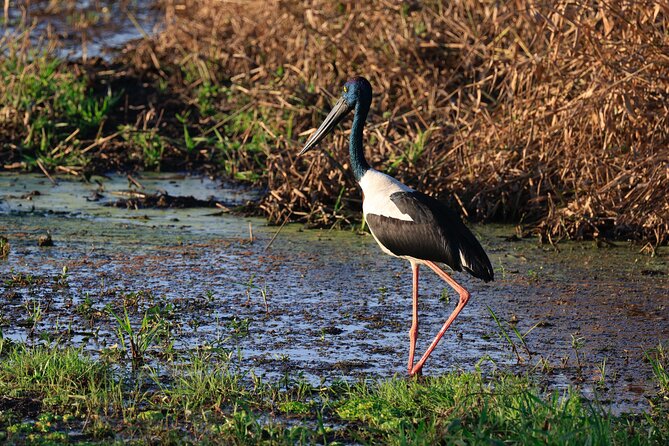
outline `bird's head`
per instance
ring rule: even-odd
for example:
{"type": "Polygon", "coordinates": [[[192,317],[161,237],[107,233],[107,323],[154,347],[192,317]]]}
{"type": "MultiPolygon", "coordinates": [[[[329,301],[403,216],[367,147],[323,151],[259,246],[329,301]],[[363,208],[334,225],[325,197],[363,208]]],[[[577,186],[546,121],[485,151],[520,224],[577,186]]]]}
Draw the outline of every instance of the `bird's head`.
{"type": "Polygon", "coordinates": [[[313,148],[326,136],[331,132],[334,128],[351,110],[355,109],[358,104],[364,104],[368,107],[371,102],[372,94],[371,84],[363,77],[358,76],[348,80],[343,87],[342,95],[336,103],[321,125],[309,139],[299,154],[300,156],[313,148]]]}

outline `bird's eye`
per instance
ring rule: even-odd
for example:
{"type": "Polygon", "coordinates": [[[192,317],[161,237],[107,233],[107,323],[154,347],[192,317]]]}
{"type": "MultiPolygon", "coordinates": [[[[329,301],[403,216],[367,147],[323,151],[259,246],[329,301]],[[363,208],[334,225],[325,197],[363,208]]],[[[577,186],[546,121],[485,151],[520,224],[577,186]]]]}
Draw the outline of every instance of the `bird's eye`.
{"type": "Polygon", "coordinates": [[[348,92],[348,88],[349,87],[345,86],[343,88],[344,93],[347,93],[348,92]]]}

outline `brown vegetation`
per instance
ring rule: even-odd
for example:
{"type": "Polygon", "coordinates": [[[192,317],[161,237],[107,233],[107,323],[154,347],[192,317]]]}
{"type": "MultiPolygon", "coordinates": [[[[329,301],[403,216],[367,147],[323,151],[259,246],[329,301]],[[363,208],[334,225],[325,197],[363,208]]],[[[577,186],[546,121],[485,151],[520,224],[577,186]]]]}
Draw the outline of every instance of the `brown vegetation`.
{"type": "MultiPolygon", "coordinates": [[[[193,92],[204,85],[223,85],[228,93],[215,95],[214,106],[232,120],[244,113],[250,116],[246,127],[227,127],[226,137],[241,143],[232,160],[239,171],[257,171],[259,163],[265,168],[258,178],[270,187],[262,208],[272,221],[299,220],[322,226],[353,221],[359,209],[359,193],[349,171],[346,134],[343,130],[326,141],[327,154],[295,158],[309,131],[318,125],[347,77],[360,74],[369,78],[376,92],[366,132],[367,156],[373,166],[449,202],[471,220],[521,222],[547,239],[607,237],[644,239],[657,246],[669,240],[669,6],[653,1],[595,2],[535,2],[525,1],[503,2],[466,0],[417,2],[367,1],[194,1],[163,0],[167,23],[163,32],[125,50],[123,64],[155,85],[158,79],[167,83],[187,105],[197,102],[193,92]],[[260,152],[250,156],[244,149],[258,132],[263,135],[260,152]]],[[[208,135],[222,123],[200,111],[191,116],[196,132],[208,135]]],[[[144,129],[175,115],[154,102],[149,114],[139,117],[144,129]]]]}
{"type": "MultiPolygon", "coordinates": [[[[666,242],[669,231],[669,28],[669,8],[656,2],[634,1],[602,3],[465,1],[398,3],[380,0],[364,2],[295,1],[213,2],[204,0],[186,3],[168,2],[169,26],[151,48],[162,58],[179,49],[178,57],[215,63],[211,77],[229,80],[254,101],[276,110],[276,120],[285,120],[286,110],[295,115],[295,133],[303,134],[318,124],[342,81],[355,73],[369,77],[376,91],[367,133],[368,156],[374,166],[389,171],[400,179],[452,202],[470,219],[539,222],[538,228],[548,237],[596,237],[607,235],[642,237],[656,244],[666,242]]],[[[295,160],[299,142],[276,133],[268,153],[267,179],[271,192],[262,207],[273,220],[300,219],[323,225],[345,216],[351,202],[337,197],[359,197],[347,168],[346,139],[342,132],[331,140],[330,155],[295,160]]]]}

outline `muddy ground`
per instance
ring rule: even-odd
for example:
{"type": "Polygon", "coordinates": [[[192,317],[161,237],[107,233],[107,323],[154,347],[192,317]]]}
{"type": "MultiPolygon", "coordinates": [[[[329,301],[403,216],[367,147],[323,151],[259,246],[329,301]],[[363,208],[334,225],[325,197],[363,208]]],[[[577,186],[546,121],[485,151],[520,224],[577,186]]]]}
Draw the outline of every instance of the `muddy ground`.
{"type": "MultiPolygon", "coordinates": [[[[239,357],[238,366],[272,378],[291,371],[314,381],[388,376],[405,373],[411,312],[411,271],[407,263],[382,254],[368,233],[356,231],[305,230],[298,225],[269,226],[262,220],[228,213],[227,209],[258,199],[258,191],[221,188],[217,183],[204,178],[147,176],[136,178],[144,190],[125,177],[96,178],[90,183],[59,178],[57,187],[41,176],[0,175],[0,233],[9,239],[10,253],[0,264],[0,328],[5,337],[30,343],[74,344],[99,355],[122,356],[123,349],[113,314],[127,313],[137,329],[145,313],[161,318],[165,329],[148,347],[145,362],[157,357],[177,359],[195,349],[217,348],[239,357]],[[189,197],[221,203],[224,208],[134,209],[105,206],[131,191],[189,197]],[[38,239],[49,232],[54,246],[38,246],[38,239]]],[[[470,303],[425,366],[425,375],[436,375],[450,370],[501,367],[537,373],[549,387],[579,386],[587,396],[605,401],[614,411],[645,409],[646,397],[655,393],[643,351],[669,341],[668,263],[661,250],[655,258],[639,253],[639,247],[625,244],[561,243],[558,250],[529,239],[517,240],[512,226],[474,226],[495,267],[496,282],[485,284],[460,273],[455,276],[473,293],[470,303]],[[525,335],[526,349],[512,330],[525,335]],[[506,332],[517,348],[517,353],[502,333],[506,332]],[[501,328],[492,317],[490,310],[499,317],[501,328]]],[[[456,298],[431,271],[422,272],[419,349],[424,349],[455,305],[456,298]]]]}

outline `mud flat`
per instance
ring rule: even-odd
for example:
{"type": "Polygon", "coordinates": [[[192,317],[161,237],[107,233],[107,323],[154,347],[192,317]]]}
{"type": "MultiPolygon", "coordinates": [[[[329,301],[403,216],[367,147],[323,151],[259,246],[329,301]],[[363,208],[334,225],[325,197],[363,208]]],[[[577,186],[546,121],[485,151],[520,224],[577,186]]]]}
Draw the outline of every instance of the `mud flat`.
{"type": "MultiPolygon", "coordinates": [[[[95,177],[88,183],[62,178],[55,185],[39,175],[0,175],[0,233],[9,240],[10,252],[0,263],[0,327],[5,338],[30,344],[51,343],[81,347],[96,358],[122,354],[118,315],[138,327],[144,317],[159,317],[165,325],[142,354],[147,365],[165,357],[179,358],[195,350],[222,349],[238,357],[237,366],[273,380],[290,372],[300,374],[310,382],[390,377],[405,372],[411,307],[410,270],[405,263],[381,254],[371,237],[357,231],[302,230],[301,225],[286,225],[269,246],[278,229],[260,219],[243,217],[228,210],[259,198],[260,191],[232,189],[207,179],[187,176],[95,177]],[[134,208],[106,206],[131,194],[165,194],[214,203],[212,208],[134,208]],[[38,238],[49,233],[54,246],[39,246],[38,238]]],[[[564,243],[555,248],[513,238],[511,226],[474,226],[490,255],[496,272],[496,282],[485,284],[461,275],[457,277],[472,291],[473,299],[428,362],[424,373],[435,376],[456,370],[473,371],[477,365],[488,371],[500,368],[537,373],[550,389],[576,385],[587,397],[599,399],[616,412],[647,409],[647,397],[656,393],[644,352],[669,339],[668,308],[669,268],[663,251],[653,258],[639,252],[639,247],[622,244],[598,246],[593,243],[564,243]]],[[[425,348],[455,304],[455,298],[434,275],[423,274],[419,348],[425,348]]]]}

